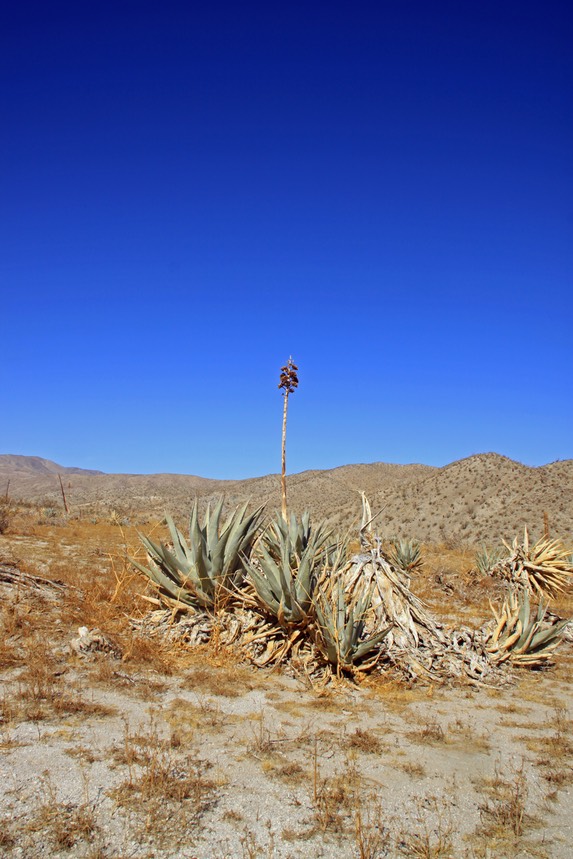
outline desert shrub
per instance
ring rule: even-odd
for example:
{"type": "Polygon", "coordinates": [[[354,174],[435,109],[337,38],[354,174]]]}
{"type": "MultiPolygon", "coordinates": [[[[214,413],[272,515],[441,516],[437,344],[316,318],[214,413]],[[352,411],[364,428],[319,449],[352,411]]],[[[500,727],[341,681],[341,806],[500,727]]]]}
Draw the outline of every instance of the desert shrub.
{"type": "Polygon", "coordinates": [[[14,515],[14,509],[10,503],[5,501],[0,501],[0,534],[5,533],[9,528],[12,522],[14,515]]]}

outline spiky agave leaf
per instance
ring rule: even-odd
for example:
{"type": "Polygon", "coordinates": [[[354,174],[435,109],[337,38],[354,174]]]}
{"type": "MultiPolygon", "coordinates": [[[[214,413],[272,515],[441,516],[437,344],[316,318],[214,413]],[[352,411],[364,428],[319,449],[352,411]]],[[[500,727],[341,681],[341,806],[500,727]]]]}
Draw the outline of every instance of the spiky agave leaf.
{"type": "Polygon", "coordinates": [[[380,644],[392,629],[392,624],[370,636],[364,635],[366,617],[371,607],[373,592],[373,588],[361,577],[356,580],[351,588],[345,588],[342,572],[344,568],[344,559],[341,554],[334,570],[327,570],[318,583],[313,598],[313,606],[317,621],[317,645],[331,665],[342,671],[349,671],[359,667],[363,670],[367,670],[376,664],[380,655],[380,644]]]}
{"type": "Polygon", "coordinates": [[[556,598],[558,594],[570,588],[573,582],[573,567],[571,563],[570,552],[557,540],[542,538],[532,545],[530,542],[527,528],[525,528],[523,541],[520,545],[517,536],[511,545],[504,543],[510,554],[496,563],[491,570],[491,574],[499,576],[514,584],[525,587],[533,594],[541,598],[549,599],[556,598]]]}
{"type": "Polygon", "coordinates": [[[332,536],[332,529],[325,520],[315,527],[311,526],[309,516],[306,512],[299,521],[293,514],[288,524],[281,516],[277,517],[258,543],[253,557],[246,561],[249,577],[254,587],[261,605],[275,616],[281,625],[290,626],[305,623],[312,603],[312,595],[317,574],[322,567],[332,536]]]}
{"type": "Polygon", "coordinates": [[[494,662],[498,664],[508,661],[517,666],[539,667],[546,664],[561,641],[563,632],[569,621],[567,620],[554,622],[547,619],[547,603],[540,601],[536,610],[532,611],[528,589],[515,590],[511,589],[505,597],[499,616],[492,605],[496,626],[487,634],[486,651],[494,662]]]}
{"type": "Polygon", "coordinates": [[[315,524],[311,522],[309,512],[305,511],[299,519],[293,512],[287,523],[281,516],[277,516],[265,533],[263,538],[270,554],[277,559],[282,558],[285,545],[288,545],[290,563],[292,567],[296,567],[306,549],[311,545],[316,556],[323,549],[328,542],[335,542],[331,523],[325,519],[315,524]]]}
{"type": "Polygon", "coordinates": [[[161,594],[178,603],[194,607],[213,608],[218,604],[223,595],[229,595],[240,583],[244,575],[244,559],[250,555],[257,533],[263,506],[248,514],[246,503],[232,511],[221,526],[223,499],[219,499],[212,511],[210,503],[206,510],[204,526],[199,523],[197,499],[191,509],[188,544],[170,516],[166,516],[172,544],[172,549],[139,533],[141,540],[148,554],[149,567],[132,558],[132,563],[156,584],[161,594]]]}
{"type": "Polygon", "coordinates": [[[389,562],[396,568],[410,574],[421,570],[423,563],[420,544],[416,540],[400,539],[394,539],[391,544],[386,556],[389,562]]]}
{"type": "Polygon", "coordinates": [[[483,576],[490,575],[495,566],[501,559],[502,555],[502,551],[498,549],[488,550],[488,548],[484,545],[481,550],[476,551],[475,562],[477,571],[483,576]]]}

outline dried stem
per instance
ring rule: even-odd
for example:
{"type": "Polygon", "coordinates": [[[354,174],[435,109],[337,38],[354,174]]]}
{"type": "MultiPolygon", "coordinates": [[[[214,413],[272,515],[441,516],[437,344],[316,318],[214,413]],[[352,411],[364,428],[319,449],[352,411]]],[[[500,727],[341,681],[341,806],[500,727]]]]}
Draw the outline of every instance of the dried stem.
{"type": "Polygon", "coordinates": [[[294,363],[291,356],[288,361],[281,369],[280,381],[278,387],[283,390],[284,403],[283,410],[282,443],[281,493],[282,499],[281,509],[283,519],[287,522],[287,504],[286,481],[286,436],[288,401],[288,396],[298,387],[298,368],[294,363]]]}
{"type": "Polygon", "coordinates": [[[281,496],[282,500],[281,509],[283,519],[287,522],[287,498],[286,475],[286,435],[287,421],[288,399],[288,390],[284,395],[283,421],[282,428],[282,458],[281,481],[281,496]]]}

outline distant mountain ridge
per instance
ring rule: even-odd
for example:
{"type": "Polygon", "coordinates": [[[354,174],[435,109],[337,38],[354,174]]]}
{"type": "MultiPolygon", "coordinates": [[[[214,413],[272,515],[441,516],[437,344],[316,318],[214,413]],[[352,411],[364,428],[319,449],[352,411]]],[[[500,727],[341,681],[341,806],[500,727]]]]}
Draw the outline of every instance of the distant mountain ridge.
{"type": "MultiPolygon", "coordinates": [[[[545,515],[549,522],[551,534],[573,544],[573,460],[564,460],[537,467],[530,467],[495,453],[473,455],[441,467],[418,464],[400,465],[381,462],[340,466],[330,470],[311,470],[288,476],[288,508],[297,513],[307,508],[315,518],[327,516],[344,529],[359,517],[361,490],[369,496],[373,511],[382,511],[376,522],[381,534],[415,538],[424,542],[493,543],[521,532],[526,524],[535,536],[541,535],[545,515]]],[[[264,504],[269,513],[280,508],[280,476],[276,474],[242,480],[217,480],[190,475],[165,474],[145,475],[111,474],[86,469],[63,467],[45,458],[0,454],[0,480],[9,485],[10,497],[57,507],[61,506],[58,473],[64,481],[68,503],[72,512],[101,514],[113,509],[129,517],[162,516],[166,509],[184,521],[194,498],[203,507],[212,499],[223,495],[228,508],[249,500],[253,505],[264,504]]]]}
{"type": "Polygon", "coordinates": [[[96,470],[91,470],[74,467],[68,467],[62,466],[50,460],[35,456],[29,456],[13,454],[4,454],[0,456],[0,474],[11,473],[51,474],[55,475],[59,474],[103,474],[104,472],[96,470]]]}

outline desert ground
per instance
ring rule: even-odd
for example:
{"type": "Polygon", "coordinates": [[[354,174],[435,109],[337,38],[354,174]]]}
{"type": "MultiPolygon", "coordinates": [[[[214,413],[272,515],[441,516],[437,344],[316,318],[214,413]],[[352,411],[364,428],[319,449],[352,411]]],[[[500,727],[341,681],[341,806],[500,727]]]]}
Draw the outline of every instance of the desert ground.
{"type": "MultiPolygon", "coordinates": [[[[184,857],[188,859],[340,857],[447,857],[465,859],[571,856],[571,801],[573,780],[572,645],[567,635],[546,671],[510,670],[492,682],[408,680],[388,670],[313,686],[304,674],[258,670],[215,641],[194,648],[161,636],[150,637],[132,622],[149,614],[149,585],[128,560],[141,550],[135,525],[112,511],[103,516],[61,512],[30,501],[12,505],[0,543],[1,642],[0,761],[0,854],[9,857],[184,857]],[[74,649],[79,627],[102,631],[101,646],[87,653],[74,649]]],[[[477,627],[491,616],[489,600],[499,595],[501,584],[475,573],[475,547],[458,541],[423,545],[424,566],[412,586],[434,616],[446,624],[477,627]]],[[[562,617],[573,617],[573,599],[565,594],[551,608],[562,617]]],[[[161,521],[145,516],[136,526],[145,533],[161,533],[161,521]]]]}

